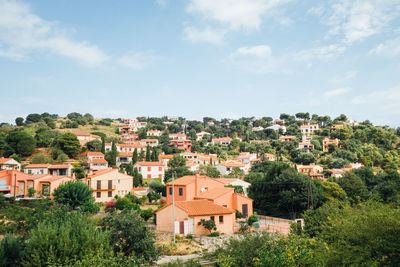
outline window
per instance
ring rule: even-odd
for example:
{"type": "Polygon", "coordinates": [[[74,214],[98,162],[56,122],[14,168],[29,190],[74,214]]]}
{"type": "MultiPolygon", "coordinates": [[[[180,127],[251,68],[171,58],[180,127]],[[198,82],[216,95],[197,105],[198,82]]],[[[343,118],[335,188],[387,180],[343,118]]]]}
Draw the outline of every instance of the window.
{"type": "Polygon", "coordinates": [[[108,191],[108,197],[112,197],[112,191],[108,191]]]}
{"type": "Polygon", "coordinates": [[[158,177],[161,178],[162,178],[162,174],[159,174],[158,177]]]}
{"type": "Polygon", "coordinates": [[[179,188],[179,195],[182,196],[183,196],[183,188],[179,188]]]}
{"type": "Polygon", "coordinates": [[[173,192],[172,191],[172,187],[169,187],[169,193],[171,196],[173,192]]]}
{"type": "Polygon", "coordinates": [[[215,217],[214,216],[210,216],[210,220],[215,221],[215,217]]]}
{"type": "Polygon", "coordinates": [[[147,167],[147,171],[151,171],[151,167],[147,167]]]}
{"type": "Polygon", "coordinates": [[[148,174],[147,177],[149,179],[151,179],[151,174],[148,174]]]}
{"type": "Polygon", "coordinates": [[[224,216],[219,216],[219,223],[223,223],[224,221],[224,216]]]}
{"type": "Polygon", "coordinates": [[[20,192],[24,192],[25,183],[21,182],[23,183],[20,183],[20,192]]]}
{"type": "Polygon", "coordinates": [[[139,167],[139,172],[141,172],[141,167],[139,167]]]}
{"type": "Polygon", "coordinates": [[[101,196],[101,192],[97,192],[96,195],[97,198],[100,198],[101,196]]]}
{"type": "Polygon", "coordinates": [[[159,171],[162,171],[162,167],[159,167],[159,171]]]}
{"type": "Polygon", "coordinates": [[[97,181],[97,189],[101,189],[101,181],[97,181]]]}
{"type": "Polygon", "coordinates": [[[108,189],[112,189],[112,180],[108,180],[108,189]]]}

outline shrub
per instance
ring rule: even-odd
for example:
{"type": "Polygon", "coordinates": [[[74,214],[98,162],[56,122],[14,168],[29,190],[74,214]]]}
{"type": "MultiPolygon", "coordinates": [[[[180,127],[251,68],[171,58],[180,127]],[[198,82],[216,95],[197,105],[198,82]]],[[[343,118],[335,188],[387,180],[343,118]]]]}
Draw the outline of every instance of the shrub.
{"type": "Polygon", "coordinates": [[[90,189],[88,185],[82,182],[78,181],[70,181],[63,184],[54,190],[53,196],[56,203],[66,205],[73,209],[75,209],[80,206],[86,204],[86,203],[94,200],[92,193],[92,189],[90,189]]]}
{"type": "Polygon", "coordinates": [[[140,211],[140,216],[146,221],[148,221],[153,215],[153,211],[150,207],[149,209],[143,210],[140,211]]]}
{"type": "Polygon", "coordinates": [[[115,201],[108,201],[110,202],[106,202],[105,206],[105,210],[106,212],[110,212],[115,210],[115,201]]]}
{"type": "Polygon", "coordinates": [[[10,234],[6,234],[3,239],[0,240],[0,266],[19,266],[24,254],[24,248],[25,246],[23,240],[20,238],[16,238],[14,235],[10,234]]]}
{"type": "Polygon", "coordinates": [[[211,237],[216,237],[220,236],[220,232],[216,231],[217,232],[213,232],[207,236],[211,237]]]}
{"type": "Polygon", "coordinates": [[[201,219],[199,223],[198,221],[198,225],[202,225],[203,227],[209,231],[210,231],[210,235],[211,234],[212,230],[216,230],[217,229],[216,226],[215,222],[213,220],[209,220],[201,219]]]}

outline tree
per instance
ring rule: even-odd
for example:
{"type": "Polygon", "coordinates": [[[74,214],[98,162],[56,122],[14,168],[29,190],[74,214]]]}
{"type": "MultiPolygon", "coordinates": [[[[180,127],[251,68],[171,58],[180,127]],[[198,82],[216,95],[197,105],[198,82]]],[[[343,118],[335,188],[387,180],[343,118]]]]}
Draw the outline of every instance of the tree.
{"type": "Polygon", "coordinates": [[[40,114],[33,113],[35,114],[29,114],[26,118],[25,123],[29,124],[31,123],[35,123],[39,122],[42,118],[40,114]]]}
{"type": "Polygon", "coordinates": [[[151,161],[156,162],[160,161],[159,160],[158,156],[158,152],[156,148],[155,147],[152,149],[151,160],[151,161]]]}
{"type": "Polygon", "coordinates": [[[93,190],[86,184],[80,181],[69,181],[69,182],[62,184],[57,188],[53,192],[54,199],[56,203],[65,205],[71,208],[71,209],[75,209],[82,205],[86,204],[85,203],[94,201],[94,198],[92,194],[93,190]]]}
{"type": "Polygon", "coordinates": [[[17,129],[10,132],[9,132],[6,138],[6,142],[8,143],[8,152],[4,153],[8,155],[5,156],[9,156],[15,153],[20,155],[24,157],[32,155],[36,146],[36,142],[34,138],[22,130],[17,129]]]}
{"type": "Polygon", "coordinates": [[[83,169],[83,167],[75,167],[73,168],[72,169],[72,173],[74,173],[76,178],[79,179],[81,179],[85,177],[84,167],[83,169]]]}
{"type": "Polygon", "coordinates": [[[24,118],[20,117],[17,117],[15,120],[16,125],[18,126],[22,126],[24,122],[24,118]]]}
{"type": "Polygon", "coordinates": [[[155,233],[148,227],[146,223],[135,210],[124,210],[118,214],[111,214],[104,218],[105,227],[110,233],[111,242],[115,253],[121,253],[126,256],[134,255],[138,257],[142,257],[150,263],[150,264],[157,260],[160,254],[160,250],[155,244],[155,233]]]}
{"type": "Polygon", "coordinates": [[[136,187],[141,186],[143,182],[143,178],[141,174],[139,173],[137,168],[134,168],[133,171],[133,186],[136,187]]]}
{"type": "Polygon", "coordinates": [[[151,161],[151,150],[149,145],[147,145],[146,150],[145,160],[147,161],[151,161]]]}
{"type": "Polygon", "coordinates": [[[305,164],[303,165],[308,165],[315,162],[315,158],[313,154],[311,153],[303,153],[305,152],[301,153],[295,158],[295,162],[298,163],[305,164]]]}
{"type": "Polygon", "coordinates": [[[100,141],[96,139],[91,141],[90,141],[86,143],[86,146],[89,151],[96,151],[100,152],[102,149],[102,145],[104,144],[100,141]]]}
{"type": "Polygon", "coordinates": [[[176,168],[170,168],[165,172],[164,181],[166,183],[171,179],[174,173],[176,173],[176,178],[178,178],[182,177],[186,175],[192,175],[195,173],[191,171],[188,168],[184,167],[178,167],[176,168]]]}
{"type": "Polygon", "coordinates": [[[138,159],[138,152],[137,148],[135,148],[132,156],[132,165],[135,165],[137,163],[138,159]]]}
{"type": "Polygon", "coordinates": [[[111,151],[106,152],[105,159],[107,160],[108,164],[112,166],[116,166],[116,159],[118,155],[118,152],[115,144],[113,141],[111,151]]]}
{"type": "Polygon", "coordinates": [[[186,166],[186,159],[179,155],[174,155],[172,159],[168,161],[168,167],[173,168],[182,167],[186,166]]]}
{"type": "Polygon", "coordinates": [[[347,196],[346,192],[340,187],[337,183],[329,181],[323,181],[322,184],[324,197],[328,200],[338,200],[342,201],[346,200],[347,196]]]}
{"type": "Polygon", "coordinates": [[[217,178],[221,175],[217,168],[209,164],[205,165],[200,165],[199,169],[199,173],[203,175],[205,175],[213,178],[217,178]]]}
{"type": "Polygon", "coordinates": [[[0,266],[20,266],[22,259],[23,259],[25,247],[24,242],[22,238],[15,237],[14,235],[10,234],[6,234],[0,241],[0,266]]]}
{"type": "Polygon", "coordinates": [[[350,202],[354,204],[361,202],[359,201],[364,201],[368,199],[369,195],[367,188],[362,180],[355,174],[351,172],[347,172],[343,175],[344,176],[337,181],[340,186],[346,193],[348,197],[350,202]]]}
{"type": "Polygon", "coordinates": [[[70,157],[74,158],[80,150],[81,147],[76,135],[72,133],[68,132],[67,132],[58,137],[57,142],[58,147],[66,154],[70,157]]]}
{"type": "Polygon", "coordinates": [[[52,145],[59,135],[59,133],[46,127],[47,128],[40,128],[36,131],[35,138],[38,147],[48,147],[51,145],[52,145]]]}
{"type": "Polygon", "coordinates": [[[200,225],[202,226],[210,232],[210,234],[211,234],[213,230],[217,230],[216,225],[214,220],[209,220],[201,219],[198,223],[199,227],[200,225]]]}
{"type": "Polygon", "coordinates": [[[38,154],[34,156],[31,161],[32,164],[49,164],[53,163],[53,159],[45,156],[44,154],[38,154]]]}

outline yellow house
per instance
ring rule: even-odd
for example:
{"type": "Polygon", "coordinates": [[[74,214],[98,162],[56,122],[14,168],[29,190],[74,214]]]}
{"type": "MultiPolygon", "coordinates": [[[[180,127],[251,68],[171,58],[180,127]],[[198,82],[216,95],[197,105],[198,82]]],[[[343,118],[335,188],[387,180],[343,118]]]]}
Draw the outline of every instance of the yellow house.
{"type": "Polygon", "coordinates": [[[118,169],[108,169],[106,170],[101,170],[96,172],[92,175],[88,177],[81,180],[89,185],[89,187],[93,189],[94,193],[95,202],[106,202],[110,201],[114,199],[116,195],[123,197],[131,191],[133,187],[133,177],[119,172],[118,169]]]}

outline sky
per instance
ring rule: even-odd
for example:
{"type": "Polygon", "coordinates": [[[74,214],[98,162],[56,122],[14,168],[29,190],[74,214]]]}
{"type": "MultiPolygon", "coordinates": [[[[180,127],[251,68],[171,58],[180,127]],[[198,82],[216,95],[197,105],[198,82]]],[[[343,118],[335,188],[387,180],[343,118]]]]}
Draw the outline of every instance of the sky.
{"type": "Polygon", "coordinates": [[[335,117],[342,113],[358,121],[368,120],[378,125],[400,126],[400,0],[338,0],[334,1],[290,0],[123,0],[117,1],[87,0],[83,1],[55,0],[24,1],[0,0],[0,89],[2,102],[0,106],[0,121],[12,123],[16,117],[34,113],[50,112],[64,116],[70,112],[91,113],[96,117],[181,116],[191,119],[200,119],[205,116],[219,118],[261,117],[265,116],[278,117],[280,113],[308,112],[335,117]]]}

